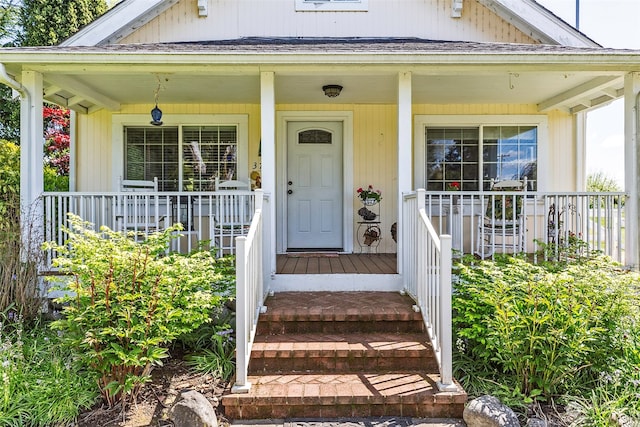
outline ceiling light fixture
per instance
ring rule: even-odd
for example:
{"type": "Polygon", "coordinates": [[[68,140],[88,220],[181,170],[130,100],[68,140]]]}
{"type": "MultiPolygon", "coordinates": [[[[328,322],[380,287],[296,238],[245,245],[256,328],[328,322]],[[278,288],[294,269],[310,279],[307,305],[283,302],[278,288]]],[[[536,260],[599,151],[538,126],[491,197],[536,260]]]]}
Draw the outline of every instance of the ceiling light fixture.
{"type": "Polygon", "coordinates": [[[326,85],[321,88],[326,96],[332,98],[339,96],[343,88],[342,86],[338,85],[326,85]]]}

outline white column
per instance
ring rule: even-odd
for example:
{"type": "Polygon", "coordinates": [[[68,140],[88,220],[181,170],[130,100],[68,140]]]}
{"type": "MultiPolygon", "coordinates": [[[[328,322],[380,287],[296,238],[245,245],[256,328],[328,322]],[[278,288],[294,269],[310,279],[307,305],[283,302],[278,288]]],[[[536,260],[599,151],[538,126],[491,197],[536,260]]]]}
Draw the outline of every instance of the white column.
{"type": "Polygon", "coordinates": [[[625,108],[625,189],[627,196],[625,207],[625,264],[635,268],[640,266],[639,256],[640,252],[639,244],[640,240],[640,223],[639,219],[640,191],[640,73],[630,73],[625,76],[624,96],[625,108]]]}
{"type": "MultiPolygon", "coordinates": [[[[398,185],[397,189],[398,193],[398,224],[397,229],[402,231],[402,224],[403,194],[412,190],[412,177],[413,173],[412,150],[412,77],[411,72],[400,72],[398,76],[398,96],[397,100],[398,110],[398,162],[397,167],[398,181],[398,185]]],[[[399,274],[403,274],[402,267],[402,259],[404,255],[404,243],[402,239],[398,239],[397,250],[397,266],[399,274]]]]}
{"type": "Polygon", "coordinates": [[[20,172],[21,180],[20,189],[23,242],[38,243],[32,239],[43,239],[43,206],[40,198],[44,190],[43,173],[43,83],[41,74],[33,71],[23,71],[22,76],[22,84],[31,96],[21,97],[20,130],[21,134],[20,145],[20,172]],[[27,223],[31,227],[26,227],[27,223]]]}
{"type": "Polygon", "coordinates": [[[269,218],[269,224],[263,224],[270,229],[270,234],[271,272],[275,274],[276,262],[275,254],[276,250],[276,225],[276,216],[275,212],[276,204],[276,156],[275,133],[275,76],[274,72],[261,72],[260,77],[261,101],[261,154],[262,168],[261,172],[262,180],[262,188],[270,197],[270,201],[267,205],[270,211],[266,218],[269,218]]]}
{"type": "Polygon", "coordinates": [[[575,114],[574,115],[574,132],[576,156],[576,191],[582,192],[586,191],[586,180],[587,176],[586,169],[586,112],[580,112],[575,114]]]}

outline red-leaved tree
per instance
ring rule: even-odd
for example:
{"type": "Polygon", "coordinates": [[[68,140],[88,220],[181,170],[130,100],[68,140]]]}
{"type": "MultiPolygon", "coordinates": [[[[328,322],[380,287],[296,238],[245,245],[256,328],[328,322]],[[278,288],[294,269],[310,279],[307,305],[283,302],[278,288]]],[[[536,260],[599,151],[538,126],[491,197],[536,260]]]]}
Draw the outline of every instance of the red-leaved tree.
{"type": "Polygon", "coordinates": [[[56,170],[57,175],[64,176],[69,174],[69,155],[70,137],[69,133],[70,119],[70,110],[55,106],[46,106],[43,108],[44,126],[45,130],[44,134],[45,140],[45,165],[52,167],[56,170]]]}

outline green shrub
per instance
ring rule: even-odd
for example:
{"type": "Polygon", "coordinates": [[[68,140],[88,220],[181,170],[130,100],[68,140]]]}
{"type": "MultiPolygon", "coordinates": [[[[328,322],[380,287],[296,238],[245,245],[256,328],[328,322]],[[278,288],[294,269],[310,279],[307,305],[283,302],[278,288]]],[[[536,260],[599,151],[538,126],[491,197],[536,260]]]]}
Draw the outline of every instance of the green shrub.
{"type": "Polygon", "coordinates": [[[32,224],[28,223],[24,224],[25,229],[21,231],[20,204],[20,176],[19,147],[11,142],[0,140],[0,312],[6,313],[10,310],[19,313],[25,320],[33,320],[39,313],[42,302],[37,273],[37,267],[42,258],[38,236],[34,236],[32,224]]]}
{"type": "MultiPolygon", "coordinates": [[[[457,374],[474,380],[476,389],[480,378],[485,379],[484,386],[493,382],[505,398],[525,403],[535,400],[544,400],[566,393],[578,393],[594,387],[599,376],[613,365],[624,364],[624,360],[638,361],[638,317],[637,310],[640,300],[639,275],[624,270],[604,257],[593,257],[578,263],[551,263],[544,265],[533,265],[520,258],[496,257],[495,261],[465,262],[457,266],[458,279],[453,298],[454,324],[459,352],[456,356],[457,374]],[[482,369],[480,373],[472,367],[475,362],[482,369]],[[635,338],[631,337],[631,330],[635,331],[635,338]]],[[[628,376],[626,380],[630,385],[634,377],[628,376]]]]}
{"type": "Polygon", "coordinates": [[[98,384],[107,403],[112,405],[129,395],[135,395],[148,377],[152,367],[168,356],[168,347],[178,336],[193,330],[208,320],[211,308],[231,292],[227,283],[217,271],[214,257],[208,252],[197,252],[189,255],[167,254],[168,243],[178,230],[176,226],[150,236],[143,242],[136,242],[131,234],[126,235],[103,228],[98,232],[75,216],[70,216],[69,240],[66,246],[47,245],[56,249],[59,256],[53,264],[72,277],[67,289],[73,293],[62,300],[66,305],[63,319],[53,325],[63,332],[69,343],[82,355],[82,359],[99,377],[98,384]]]}

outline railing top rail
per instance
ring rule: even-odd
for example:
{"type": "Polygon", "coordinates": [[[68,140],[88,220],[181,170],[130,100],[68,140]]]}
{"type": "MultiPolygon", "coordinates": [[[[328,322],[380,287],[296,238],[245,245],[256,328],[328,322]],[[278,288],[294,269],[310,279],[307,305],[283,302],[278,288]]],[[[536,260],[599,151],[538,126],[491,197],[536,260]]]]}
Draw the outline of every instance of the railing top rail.
{"type": "MultiPolygon", "coordinates": [[[[222,190],[224,191],[194,192],[170,192],[164,191],[160,192],[146,191],[138,191],[134,192],[126,191],[88,191],[66,192],[44,192],[42,196],[98,196],[119,196],[123,195],[134,196],[159,196],[163,197],[192,196],[209,196],[232,195],[255,195],[255,192],[250,190],[222,190]]],[[[264,193],[268,199],[268,193],[264,193]]]]}
{"type": "MultiPolygon", "coordinates": [[[[550,197],[559,196],[566,197],[575,196],[627,196],[628,194],[624,192],[590,192],[560,191],[546,191],[542,192],[536,191],[520,191],[516,190],[508,191],[499,190],[495,191],[486,190],[484,191],[426,191],[426,197],[459,195],[460,196],[484,196],[501,195],[505,194],[509,195],[514,194],[518,195],[550,197]]],[[[405,195],[406,198],[411,195],[405,195]]]]}

